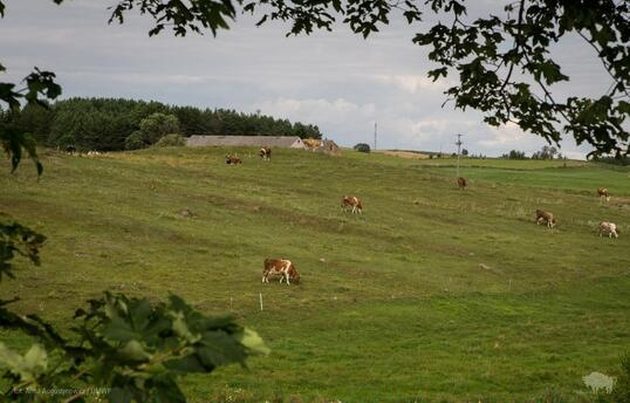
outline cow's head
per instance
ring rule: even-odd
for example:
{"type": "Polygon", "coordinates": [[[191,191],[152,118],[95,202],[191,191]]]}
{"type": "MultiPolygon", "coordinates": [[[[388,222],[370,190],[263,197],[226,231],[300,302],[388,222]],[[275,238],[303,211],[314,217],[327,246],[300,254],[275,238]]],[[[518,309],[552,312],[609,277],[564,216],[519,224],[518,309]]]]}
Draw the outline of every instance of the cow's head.
{"type": "Polygon", "coordinates": [[[291,282],[298,284],[300,283],[300,275],[296,269],[294,265],[292,265],[290,269],[288,274],[289,274],[291,282]]]}

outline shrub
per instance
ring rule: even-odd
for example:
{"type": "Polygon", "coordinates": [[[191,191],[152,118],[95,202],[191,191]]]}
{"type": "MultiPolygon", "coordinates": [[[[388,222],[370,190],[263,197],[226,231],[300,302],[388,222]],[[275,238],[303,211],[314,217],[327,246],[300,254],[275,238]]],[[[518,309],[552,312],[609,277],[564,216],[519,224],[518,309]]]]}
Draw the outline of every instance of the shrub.
{"type": "Polygon", "coordinates": [[[519,160],[523,160],[527,159],[527,158],[524,151],[512,150],[507,154],[503,154],[500,158],[505,159],[519,160]]]}
{"type": "Polygon", "coordinates": [[[167,134],[160,138],[155,145],[157,147],[166,147],[185,146],[186,143],[184,138],[180,134],[174,133],[170,133],[172,134],[167,134]]]}
{"type": "Polygon", "coordinates": [[[621,364],[622,372],[615,382],[613,390],[611,395],[612,401],[617,402],[630,402],[630,353],[626,353],[621,359],[621,364]]]}
{"type": "Polygon", "coordinates": [[[365,143],[358,143],[352,148],[357,151],[366,153],[370,153],[371,150],[369,145],[365,143]]]}
{"type": "Polygon", "coordinates": [[[147,145],[143,132],[139,131],[135,131],[125,139],[125,148],[128,150],[133,150],[145,148],[147,145]]]}

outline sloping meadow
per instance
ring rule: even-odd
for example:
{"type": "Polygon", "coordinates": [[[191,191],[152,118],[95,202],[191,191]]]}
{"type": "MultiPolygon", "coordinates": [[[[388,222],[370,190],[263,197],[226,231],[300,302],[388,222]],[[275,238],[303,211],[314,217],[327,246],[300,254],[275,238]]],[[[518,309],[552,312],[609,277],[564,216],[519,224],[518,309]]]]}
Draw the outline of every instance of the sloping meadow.
{"type": "Polygon", "coordinates": [[[273,353],[249,360],[249,370],[231,366],[207,376],[186,378],[184,385],[191,401],[312,401],[515,400],[555,398],[578,400],[591,396],[580,378],[594,370],[614,376],[630,336],[630,171],[577,162],[463,160],[461,171],[470,184],[465,191],[457,189],[455,160],[416,160],[346,151],[341,157],[274,148],[271,161],[262,161],[251,148],[176,148],[101,155],[91,158],[43,152],[45,173],[38,182],[26,163],[13,175],[0,175],[0,212],[47,235],[40,268],[21,266],[17,280],[3,285],[2,297],[21,295],[15,309],[35,313],[67,327],[74,310],[106,289],[161,299],[174,292],[208,314],[230,312],[262,335],[273,353]],[[263,262],[268,256],[292,259],[303,280],[300,285],[261,284],[263,262]],[[550,230],[533,222],[536,208],[552,211],[558,218],[558,227],[550,230]],[[620,239],[599,238],[596,228],[601,219],[619,224],[620,239]],[[363,215],[341,211],[343,195],[355,195],[363,199],[363,215]],[[605,185],[614,196],[608,204],[597,199],[596,188],[605,185]],[[244,162],[236,166],[224,164],[227,153],[236,153],[244,162]]]}

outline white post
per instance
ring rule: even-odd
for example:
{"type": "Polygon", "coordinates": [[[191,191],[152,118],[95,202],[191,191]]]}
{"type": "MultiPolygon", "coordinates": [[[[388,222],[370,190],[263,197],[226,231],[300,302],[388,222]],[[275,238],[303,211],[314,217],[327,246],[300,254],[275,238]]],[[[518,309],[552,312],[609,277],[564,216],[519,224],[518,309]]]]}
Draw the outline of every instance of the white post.
{"type": "Polygon", "coordinates": [[[456,143],[454,143],[458,146],[457,157],[457,176],[459,179],[460,175],[460,155],[462,142],[461,139],[462,134],[457,134],[458,139],[456,143]]]}
{"type": "Polygon", "coordinates": [[[263,311],[263,298],[262,293],[259,293],[260,310],[261,311],[263,311]]]}
{"type": "Polygon", "coordinates": [[[377,123],[375,120],[374,127],[374,151],[376,151],[377,147],[377,123]]]}

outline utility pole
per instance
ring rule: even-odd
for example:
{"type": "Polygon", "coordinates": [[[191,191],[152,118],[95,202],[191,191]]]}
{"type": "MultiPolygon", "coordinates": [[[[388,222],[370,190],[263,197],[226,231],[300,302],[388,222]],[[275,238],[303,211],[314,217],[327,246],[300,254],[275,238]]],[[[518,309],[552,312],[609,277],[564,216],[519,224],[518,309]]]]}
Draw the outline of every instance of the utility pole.
{"type": "Polygon", "coordinates": [[[377,145],[377,123],[375,120],[374,125],[374,151],[376,151],[377,145]]]}
{"type": "Polygon", "coordinates": [[[462,134],[457,134],[457,137],[458,139],[455,144],[456,144],[458,148],[457,151],[457,176],[459,179],[460,175],[460,162],[461,146],[463,143],[461,140],[462,134]]]}

